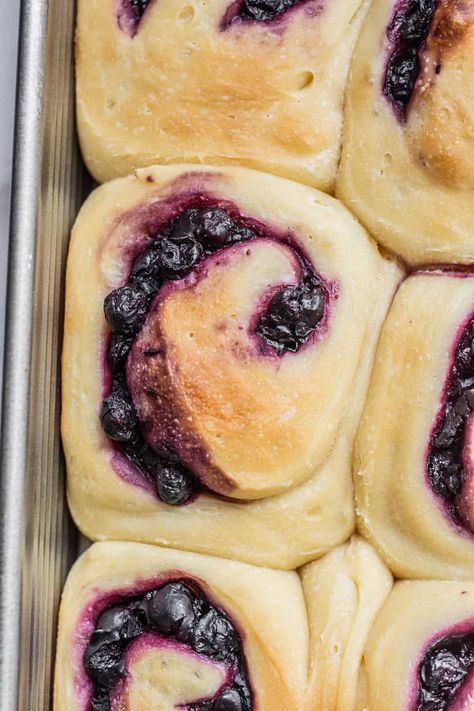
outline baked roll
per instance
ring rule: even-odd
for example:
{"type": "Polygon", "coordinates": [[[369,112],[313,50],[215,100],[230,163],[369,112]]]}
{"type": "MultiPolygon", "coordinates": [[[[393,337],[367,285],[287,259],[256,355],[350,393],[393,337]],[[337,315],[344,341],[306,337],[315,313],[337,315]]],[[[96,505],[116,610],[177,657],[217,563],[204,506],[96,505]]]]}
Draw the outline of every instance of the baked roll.
{"type": "Polygon", "coordinates": [[[208,0],[204,3],[191,0],[79,0],[78,9],[76,52],[78,130],[84,158],[92,175],[100,182],[126,175],[139,166],[176,163],[239,164],[284,176],[324,190],[332,190],[340,152],[343,97],[351,54],[366,6],[366,0],[234,0],[208,0]]]}
{"type": "Polygon", "coordinates": [[[337,187],[337,195],[361,220],[377,240],[412,264],[441,263],[472,263],[474,259],[474,242],[472,238],[474,215],[474,7],[472,0],[402,0],[374,0],[368,14],[354,55],[346,103],[342,158],[337,187]]]}
{"type": "Polygon", "coordinates": [[[384,556],[399,577],[474,578],[474,481],[472,451],[474,392],[474,274],[465,272],[443,272],[432,271],[413,275],[400,287],[383,328],[366,405],[355,447],[355,486],[360,525],[384,556]]]}
{"type": "Polygon", "coordinates": [[[69,502],[78,527],[90,538],[130,539],[164,544],[279,567],[295,567],[345,540],[353,528],[350,455],[380,325],[401,272],[379,256],[372,242],[345,209],[332,198],[285,180],[243,169],[154,167],[99,188],[84,205],[73,232],[68,264],[63,369],[63,438],[69,474],[69,502]]]}
{"type": "Polygon", "coordinates": [[[466,711],[473,708],[474,688],[474,582],[435,581],[398,581],[379,614],[371,631],[364,655],[369,700],[368,711],[466,711]]]}
{"type": "Polygon", "coordinates": [[[303,570],[303,583],[295,572],[270,570],[241,563],[134,543],[111,542],[94,544],[75,565],[65,586],[60,613],[55,686],[55,711],[115,711],[122,708],[137,711],[188,709],[194,711],[285,711],[291,709],[336,711],[354,708],[336,702],[339,687],[355,685],[351,676],[353,660],[360,662],[370,625],[390,589],[391,576],[368,545],[356,540],[303,570]],[[331,675],[324,680],[330,689],[325,707],[316,705],[313,680],[327,673],[329,667],[320,663],[320,639],[331,641],[331,675]],[[345,625],[341,625],[340,604],[344,606],[345,625]]]}

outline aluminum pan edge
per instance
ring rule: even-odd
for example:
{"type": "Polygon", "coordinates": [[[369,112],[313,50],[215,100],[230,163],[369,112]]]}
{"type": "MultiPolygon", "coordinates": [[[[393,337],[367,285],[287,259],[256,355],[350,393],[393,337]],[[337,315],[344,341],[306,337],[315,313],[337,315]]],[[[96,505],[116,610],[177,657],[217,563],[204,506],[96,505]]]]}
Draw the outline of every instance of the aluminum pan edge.
{"type": "Polygon", "coordinates": [[[57,607],[63,580],[77,551],[76,534],[67,512],[64,493],[64,469],[59,438],[59,367],[62,323],[64,267],[70,226],[84,195],[84,173],[75,140],[72,56],[73,50],[74,0],[23,0],[20,17],[20,39],[7,300],[0,479],[0,640],[0,711],[38,711],[52,708],[52,681],[57,607]]]}

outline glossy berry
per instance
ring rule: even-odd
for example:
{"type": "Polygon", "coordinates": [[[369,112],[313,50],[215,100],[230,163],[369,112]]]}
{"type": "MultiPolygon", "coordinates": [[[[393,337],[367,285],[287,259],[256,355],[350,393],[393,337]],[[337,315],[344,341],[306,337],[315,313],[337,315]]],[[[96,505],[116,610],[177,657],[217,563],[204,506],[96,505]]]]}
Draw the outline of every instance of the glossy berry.
{"type": "Polygon", "coordinates": [[[420,666],[419,673],[420,690],[417,711],[447,711],[450,703],[466,677],[474,667],[474,634],[469,634],[447,636],[431,647],[425,655],[420,666]]]}
{"type": "Polygon", "coordinates": [[[212,711],[246,711],[247,707],[245,706],[239,693],[236,689],[225,688],[215,700],[212,707],[212,711]]]}
{"type": "Polygon", "coordinates": [[[164,502],[171,505],[182,505],[190,501],[196,493],[197,487],[197,481],[191,472],[181,465],[173,462],[161,465],[156,474],[156,485],[159,498],[164,502]]]}
{"type": "Polygon", "coordinates": [[[201,258],[203,254],[203,249],[201,244],[195,239],[181,239],[178,241],[174,241],[169,238],[162,238],[159,243],[160,259],[164,274],[171,279],[178,279],[185,275],[201,258]]]}
{"type": "Polygon", "coordinates": [[[147,295],[139,286],[127,285],[113,291],[105,298],[104,305],[104,311],[106,319],[112,331],[120,331],[131,334],[135,333],[142,325],[146,316],[149,300],[147,295]]]}
{"type": "Polygon", "coordinates": [[[101,424],[104,431],[110,439],[120,442],[129,442],[135,438],[137,426],[137,418],[135,409],[122,390],[112,392],[104,399],[100,415],[101,424]]]}
{"type": "Polygon", "coordinates": [[[194,605],[194,596],[188,587],[181,583],[175,582],[166,585],[160,589],[146,596],[143,605],[150,627],[167,636],[187,637],[190,629],[195,620],[194,605]]]}
{"type": "Polygon", "coordinates": [[[123,364],[131,348],[133,340],[131,336],[121,333],[114,333],[111,337],[107,354],[108,362],[112,369],[116,369],[123,364]]]}
{"type": "Polygon", "coordinates": [[[151,0],[129,0],[132,8],[134,12],[136,19],[141,19],[150,1],[151,0]]]}
{"type": "Polygon", "coordinates": [[[143,625],[139,619],[138,615],[134,613],[130,607],[122,606],[117,606],[109,609],[102,614],[97,623],[96,628],[97,632],[108,632],[115,633],[121,641],[128,641],[133,639],[143,631],[143,625]]]}
{"type": "Polygon", "coordinates": [[[105,633],[96,631],[92,635],[89,643],[83,658],[84,665],[90,677],[103,688],[111,689],[115,684],[123,673],[124,669],[123,660],[123,646],[115,632],[109,632],[105,633]]]}
{"type": "Polygon", "coordinates": [[[172,241],[192,240],[196,240],[200,218],[201,209],[192,208],[186,210],[177,218],[173,224],[169,236],[172,241]]]}
{"type": "Polygon", "coordinates": [[[324,310],[324,300],[319,284],[311,282],[300,286],[292,287],[287,287],[276,294],[271,300],[266,312],[259,321],[257,331],[262,338],[280,353],[286,351],[295,352],[307,339],[323,316],[324,310]]]}
{"type": "Polygon", "coordinates": [[[236,227],[234,222],[230,216],[223,210],[218,208],[210,208],[205,210],[200,211],[197,232],[199,237],[205,245],[213,249],[217,249],[226,245],[233,241],[233,239],[236,227]]]}
{"type": "Polygon", "coordinates": [[[292,7],[300,3],[302,0],[244,0],[241,15],[248,19],[263,21],[268,21],[280,15],[292,7]]]}
{"type": "Polygon", "coordinates": [[[215,657],[220,660],[227,659],[236,653],[238,649],[238,642],[236,634],[230,620],[213,608],[211,608],[204,616],[200,618],[193,632],[193,648],[199,653],[215,657]]]}
{"type": "Polygon", "coordinates": [[[149,295],[155,293],[161,284],[163,279],[161,262],[159,249],[155,245],[139,255],[134,262],[131,273],[131,282],[137,284],[141,290],[145,292],[149,295]]]}

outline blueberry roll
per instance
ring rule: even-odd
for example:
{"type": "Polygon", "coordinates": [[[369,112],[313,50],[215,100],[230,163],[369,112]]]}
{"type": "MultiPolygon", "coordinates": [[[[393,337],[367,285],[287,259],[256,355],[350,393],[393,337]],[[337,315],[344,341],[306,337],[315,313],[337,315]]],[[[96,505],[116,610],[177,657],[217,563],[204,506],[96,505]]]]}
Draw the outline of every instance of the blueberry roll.
{"type": "Polygon", "coordinates": [[[400,288],[383,328],[367,402],[355,448],[355,485],[360,524],[399,577],[474,578],[474,476],[472,443],[474,420],[474,279],[473,273],[431,271],[412,275],[400,288]]]}
{"type": "Polygon", "coordinates": [[[130,173],[134,168],[155,164],[186,163],[239,164],[291,178],[324,190],[332,189],[340,153],[343,97],[351,55],[367,2],[361,0],[149,0],[79,0],[76,51],[78,128],[85,162],[94,177],[101,182],[130,173]]]}
{"type": "Polygon", "coordinates": [[[381,258],[370,239],[340,204],[323,194],[285,180],[243,169],[155,167],[97,189],[83,208],[73,232],[68,265],[63,372],[63,437],[69,473],[69,503],[79,527],[90,537],[141,540],[282,567],[295,567],[346,539],[353,527],[350,451],[365,391],[378,331],[401,272],[390,262],[381,258]]]}
{"type": "Polygon", "coordinates": [[[380,242],[412,264],[441,263],[472,263],[474,259],[474,243],[471,236],[474,213],[474,12],[473,0],[374,0],[367,16],[354,56],[347,95],[342,158],[337,190],[339,196],[380,242]]]}
{"type": "Polygon", "coordinates": [[[433,581],[404,581],[397,583],[378,615],[370,634],[364,656],[369,702],[366,707],[370,711],[467,711],[473,708],[474,690],[474,586],[473,582],[433,581]]]}
{"type": "Polygon", "coordinates": [[[60,611],[54,710],[85,711],[261,711],[313,711],[322,707],[327,711],[352,710],[353,696],[344,696],[350,705],[334,703],[340,686],[353,687],[349,671],[360,662],[370,626],[391,587],[391,577],[370,547],[357,539],[302,571],[302,581],[295,571],[277,571],[226,560],[135,543],[105,542],[94,544],[75,565],[66,584],[60,611]],[[320,639],[331,640],[333,657],[330,677],[319,653],[320,639]],[[319,706],[314,688],[324,675],[331,690],[324,706],[319,706]],[[345,606],[344,620],[340,614],[341,604],[345,606]]]}

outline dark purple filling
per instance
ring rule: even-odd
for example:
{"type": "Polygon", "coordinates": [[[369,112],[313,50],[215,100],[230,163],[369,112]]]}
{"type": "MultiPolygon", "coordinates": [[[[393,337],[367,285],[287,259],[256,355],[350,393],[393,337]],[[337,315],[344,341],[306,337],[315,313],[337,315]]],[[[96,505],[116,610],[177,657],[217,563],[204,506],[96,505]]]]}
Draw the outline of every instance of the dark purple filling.
{"type": "Polygon", "coordinates": [[[453,362],[448,379],[443,409],[438,417],[438,422],[431,436],[427,463],[429,480],[433,490],[445,503],[454,521],[459,525],[464,525],[458,510],[457,502],[462,490],[466,475],[463,457],[466,423],[474,409],[474,352],[473,348],[474,330],[474,319],[471,319],[463,331],[455,350],[453,362]]]}
{"type": "Polygon", "coordinates": [[[474,632],[465,634],[448,635],[430,647],[424,656],[419,668],[418,674],[420,687],[417,703],[416,711],[446,711],[474,665],[474,632]]]}
{"type": "MultiPolygon", "coordinates": [[[[266,236],[254,225],[248,226],[243,219],[236,219],[220,207],[207,206],[187,208],[157,234],[151,235],[148,248],[136,257],[127,284],[109,293],[104,302],[105,317],[112,332],[107,355],[108,363],[112,373],[112,388],[102,404],[100,416],[102,426],[108,437],[118,443],[128,458],[155,484],[159,498],[170,505],[181,505],[190,501],[200,490],[201,484],[191,471],[181,464],[175,453],[165,445],[160,452],[153,450],[145,440],[127,384],[125,366],[134,338],[143,325],[150,305],[157,292],[167,281],[183,279],[205,256],[236,243],[266,236]]],[[[262,346],[279,356],[287,352],[295,352],[308,340],[323,317],[328,296],[324,285],[303,255],[297,254],[302,266],[302,279],[298,285],[284,287],[273,296],[263,314],[256,323],[255,332],[262,340],[262,346]]],[[[156,351],[149,351],[149,357],[156,355],[156,351]]]]}
{"type": "Polygon", "coordinates": [[[281,15],[291,8],[303,2],[303,0],[243,0],[238,16],[248,20],[267,21],[271,20],[281,15]]]}
{"type": "Polygon", "coordinates": [[[126,675],[124,656],[129,645],[145,632],[155,633],[187,645],[197,653],[226,664],[232,670],[231,681],[214,700],[205,700],[189,707],[189,711],[251,711],[253,707],[253,696],[250,686],[240,636],[231,620],[223,611],[212,605],[204,593],[194,581],[180,580],[167,583],[138,597],[126,597],[121,604],[108,608],[100,615],[83,657],[84,667],[94,686],[93,695],[90,707],[92,711],[111,711],[110,694],[119,680],[126,675]]]}
{"type": "Polygon", "coordinates": [[[419,54],[428,35],[437,5],[437,0],[405,0],[395,12],[387,30],[387,35],[392,47],[392,51],[387,64],[382,91],[392,104],[398,116],[403,122],[406,118],[407,108],[420,72],[420,65],[419,54]]]}
{"type": "Polygon", "coordinates": [[[137,20],[140,20],[144,13],[150,1],[151,0],[129,0],[131,6],[137,20]]]}

